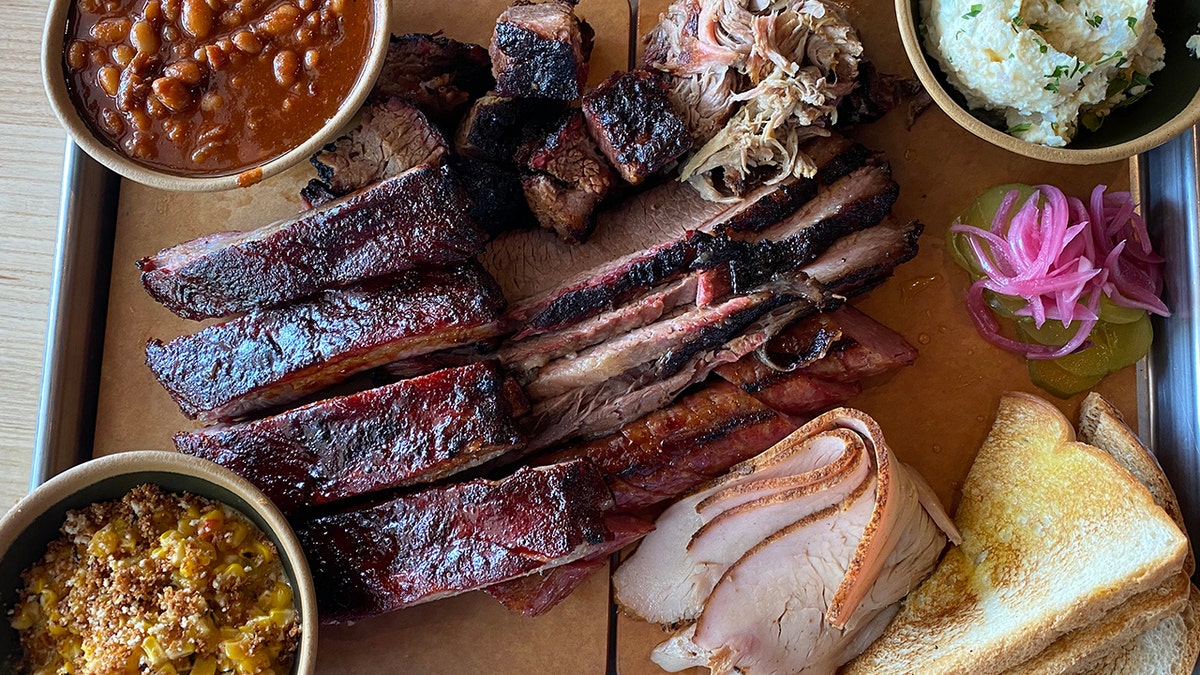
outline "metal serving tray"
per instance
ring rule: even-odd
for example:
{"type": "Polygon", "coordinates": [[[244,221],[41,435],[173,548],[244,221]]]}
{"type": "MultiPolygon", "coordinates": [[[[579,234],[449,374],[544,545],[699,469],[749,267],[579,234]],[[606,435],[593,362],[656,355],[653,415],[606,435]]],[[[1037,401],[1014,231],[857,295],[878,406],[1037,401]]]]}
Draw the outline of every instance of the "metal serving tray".
{"type": "MultiPolygon", "coordinates": [[[[1169,319],[1156,320],[1156,339],[1151,353],[1138,367],[1139,427],[1144,440],[1154,450],[1177,491],[1190,533],[1200,532],[1200,348],[1200,148],[1194,128],[1173,141],[1132,161],[1133,189],[1137,192],[1157,246],[1167,257],[1166,300],[1175,312],[1169,319]]],[[[60,472],[91,457],[95,426],[120,180],[68,142],[66,154],[39,414],[31,477],[31,489],[60,472]]],[[[610,613],[608,673],[615,672],[614,613],[610,613]]]]}

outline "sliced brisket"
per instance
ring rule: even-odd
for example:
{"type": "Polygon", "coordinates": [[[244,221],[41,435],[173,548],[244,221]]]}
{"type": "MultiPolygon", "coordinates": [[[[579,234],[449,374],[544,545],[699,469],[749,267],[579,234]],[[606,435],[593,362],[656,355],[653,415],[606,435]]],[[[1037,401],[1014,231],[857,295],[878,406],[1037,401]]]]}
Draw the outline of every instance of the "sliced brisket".
{"type": "Polygon", "coordinates": [[[580,97],[587,81],[589,60],[593,44],[594,32],[590,26],[575,15],[574,4],[560,0],[534,3],[519,0],[499,15],[489,49],[497,94],[511,97],[574,100],[580,97]]]}
{"type": "Polygon", "coordinates": [[[591,556],[616,537],[604,518],[613,501],[600,473],[587,462],[576,461],[533,469],[523,468],[501,481],[480,480],[432,488],[372,506],[302,520],[294,524],[316,581],[320,614],[325,622],[361,619],[503,582],[591,556]]]}
{"type": "Polygon", "coordinates": [[[150,296],[183,318],[202,319],[274,306],[311,295],[317,291],[420,266],[460,264],[483,250],[485,235],[468,214],[469,203],[464,192],[451,177],[448,169],[423,166],[386,180],[345,199],[248,232],[222,232],[186,242],[139,261],[142,282],[150,296]]]}
{"type": "Polygon", "coordinates": [[[370,104],[363,109],[361,123],[353,131],[325,147],[310,159],[317,171],[318,177],[332,195],[344,195],[423,164],[437,166],[443,163],[450,150],[449,145],[439,129],[413,104],[401,98],[394,98],[370,104]]]}
{"type": "Polygon", "coordinates": [[[347,396],[328,399],[260,420],[175,435],[177,450],[209,459],[254,482],[284,512],[397,487],[432,482],[523,446],[524,439],[515,426],[515,417],[527,409],[518,383],[505,377],[494,360],[441,371],[347,396]]]}
{"type": "Polygon", "coordinates": [[[186,415],[207,422],[240,420],[254,412],[296,400],[355,374],[390,362],[474,342],[494,335],[505,301],[493,279],[474,264],[452,270],[411,271],[328,291],[280,308],[258,311],[168,342],[148,341],[145,361],[186,415]]]}
{"type": "Polygon", "coordinates": [[[642,70],[636,70],[624,73],[615,73],[582,98],[582,109],[590,131],[602,152],[628,183],[637,184],[654,172],[668,165],[692,147],[692,140],[684,121],[672,106],[667,95],[667,83],[662,76],[642,70]]]}
{"type": "Polygon", "coordinates": [[[391,37],[383,67],[371,96],[378,101],[398,96],[412,102],[425,113],[453,131],[458,119],[470,101],[481,96],[493,87],[490,60],[486,50],[478,45],[459,42],[442,36],[423,34],[408,34],[391,37]]]}

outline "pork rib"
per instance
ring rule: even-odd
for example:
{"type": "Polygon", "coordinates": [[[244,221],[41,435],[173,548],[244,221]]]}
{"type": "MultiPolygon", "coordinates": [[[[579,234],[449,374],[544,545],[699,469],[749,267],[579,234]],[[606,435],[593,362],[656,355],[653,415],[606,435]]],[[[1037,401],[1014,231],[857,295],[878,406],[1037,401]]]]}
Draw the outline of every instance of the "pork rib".
{"type": "Polygon", "coordinates": [[[496,361],[453,368],[354,394],[328,399],[267,418],[238,425],[213,427],[174,436],[178,451],[208,459],[229,468],[254,483],[284,512],[397,487],[432,482],[523,446],[524,440],[515,424],[515,417],[527,408],[518,384],[502,374],[496,361]]]}
{"type": "Polygon", "coordinates": [[[314,517],[295,524],[316,582],[320,614],[324,622],[360,619],[466,592],[586,558],[605,547],[616,537],[605,518],[612,500],[598,471],[582,460],[537,468],[523,468],[501,481],[479,480],[433,488],[372,506],[314,517]]]}
{"type": "Polygon", "coordinates": [[[610,555],[640,539],[653,529],[653,524],[641,518],[630,516],[614,515],[606,518],[606,524],[614,534],[612,541],[586,558],[541,572],[490,586],[483,590],[511,610],[529,616],[541,615],[559,603],[593,573],[604,567],[610,555]]]}
{"type": "Polygon", "coordinates": [[[478,341],[496,334],[495,321],[503,310],[504,300],[493,279],[475,264],[453,270],[412,271],[370,280],[349,287],[323,292],[311,298],[284,307],[255,312],[165,343],[151,339],[146,346],[146,363],[187,416],[207,422],[236,421],[256,411],[291,402],[352,375],[386,363],[478,341]]]}
{"type": "Polygon", "coordinates": [[[223,232],[183,243],[138,261],[143,286],[153,298],[183,318],[204,319],[265,308],[302,298],[321,290],[420,266],[460,264],[484,250],[485,235],[468,215],[469,201],[446,169],[420,166],[345,199],[248,232],[223,232]]]}

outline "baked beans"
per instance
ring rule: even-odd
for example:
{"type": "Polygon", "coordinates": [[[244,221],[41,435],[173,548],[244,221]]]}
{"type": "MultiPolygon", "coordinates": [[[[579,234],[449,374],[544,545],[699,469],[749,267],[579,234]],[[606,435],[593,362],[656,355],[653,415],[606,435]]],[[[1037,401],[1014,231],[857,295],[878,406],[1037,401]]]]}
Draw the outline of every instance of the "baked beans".
{"type": "Polygon", "coordinates": [[[353,87],[369,49],[374,15],[372,0],[77,0],[69,18],[63,65],[73,100],[95,134],[118,151],[147,165],[179,175],[221,175],[241,172],[278,156],[306,140],[330,119],[353,87]]]}

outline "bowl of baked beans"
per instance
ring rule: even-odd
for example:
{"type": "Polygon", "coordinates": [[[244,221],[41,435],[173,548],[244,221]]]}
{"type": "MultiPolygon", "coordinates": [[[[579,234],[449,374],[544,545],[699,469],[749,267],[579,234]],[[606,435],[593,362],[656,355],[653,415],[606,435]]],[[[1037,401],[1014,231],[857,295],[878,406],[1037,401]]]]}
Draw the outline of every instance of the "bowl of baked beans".
{"type": "Polygon", "coordinates": [[[164,189],[205,191],[252,185],[310,156],[347,126],[369,94],[382,66],[388,43],[390,0],[53,0],[47,19],[42,54],[43,81],[53,109],[76,143],[91,156],[126,178],[164,189]]]}
{"type": "Polygon", "coordinates": [[[189,673],[193,675],[310,675],[315,667],[318,623],[315,592],[303,550],[284,517],[258,489],[232,472],[208,461],[173,452],[139,451],[121,453],[84,463],[39,486],[0,519],[0,672],[96,675],[123,672],[189,673]]]}

